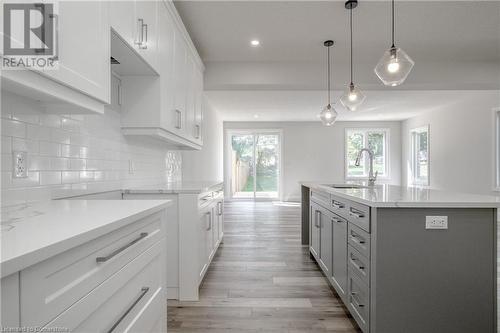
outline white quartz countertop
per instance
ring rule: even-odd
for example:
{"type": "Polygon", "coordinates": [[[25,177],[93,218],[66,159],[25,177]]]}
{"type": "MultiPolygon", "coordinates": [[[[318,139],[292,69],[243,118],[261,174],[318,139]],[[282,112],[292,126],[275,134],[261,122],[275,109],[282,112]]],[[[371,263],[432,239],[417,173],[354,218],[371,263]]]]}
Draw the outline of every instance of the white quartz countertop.
{"type": "Polygon", "coordinates": [[[142,218],[165,209],[170,204],[170,200],[55,200],[28,204],[22,204],[2,207],[0,236],[1,244],[0,264],[2,277],[18,271],[82,244],[142,218]]]}
{"type": "MultiPolygon", "coordinates": [[[[301,181],[300,184],[307,187],[323,191],[331,194],[373,207],[407,207],[405,208],[418,207],[451,208],[496,208],[500,207],[500,197],[494,196],[471,194],[447,191],[416,187],[405,187],[392,185],[382,184],[364,188],[335,188],[326,185],[331,184],[345,184],[345,182],[339,181],[301,181]]],[[[366,185],[367,184],[356,182],[352,182],[356,184],[366,185]]]]}
{"type": "Polygon", "coordinates": [[[125,193],[148,194],[155,193],[176,194],[180,193],[197,194],[221,189],[223,186],[223,182],[219,181],[184,181],[180,182],[176,182],[141,186],[140,186],[123,189],[125,193]]]}

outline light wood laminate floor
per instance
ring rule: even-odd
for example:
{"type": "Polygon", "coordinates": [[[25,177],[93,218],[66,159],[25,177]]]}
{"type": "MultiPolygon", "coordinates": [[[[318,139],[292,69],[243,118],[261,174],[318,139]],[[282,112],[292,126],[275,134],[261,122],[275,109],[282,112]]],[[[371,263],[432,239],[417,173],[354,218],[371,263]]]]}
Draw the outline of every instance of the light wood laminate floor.
{"type": "Polygon", "coordinates": [[[308,249],[300,244],[300,207],[278,205],[268,202],[233,202],[225,204],[224,239],[207,273],[200,290],[201,298],[199,302],[188,302],[168,301],[168,332],[204,332],[208,333],[223,332],[285,332],[289,333],[326,332],[360,332],[338,297],[329,285],[316,264],[309,256],[308,249]]]}

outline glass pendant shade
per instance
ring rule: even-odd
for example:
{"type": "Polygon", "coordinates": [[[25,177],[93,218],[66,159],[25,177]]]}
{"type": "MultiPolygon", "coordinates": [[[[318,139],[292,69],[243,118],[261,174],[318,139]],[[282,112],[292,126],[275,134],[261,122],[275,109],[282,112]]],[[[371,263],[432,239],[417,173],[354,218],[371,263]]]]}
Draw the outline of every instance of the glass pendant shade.
{"type": "Polygon", "coordinates": [[[375,68],[375,73],[383,83],[387,86],[397,86],[403,83],[408,76],[414,65],[414,61],[401,49],[396,47],[392,47],[385,52],[383,56],[380,60],[375,68]]]}
{"type": "Polygon", "coordinates": [[[336,110],[329,104],[321,111],[320,116],[320,118],[324,126],[330,126],[334,124],[337,118],[338,114],[336,110]]]}
{"type": "Polygon", "coordinates": [[[360,89],[352,83],[348,86],[348,87],[344,93],[340,98],[341,103],[350,111],[354,111],[362,104],[366,97],[360,89]]]}

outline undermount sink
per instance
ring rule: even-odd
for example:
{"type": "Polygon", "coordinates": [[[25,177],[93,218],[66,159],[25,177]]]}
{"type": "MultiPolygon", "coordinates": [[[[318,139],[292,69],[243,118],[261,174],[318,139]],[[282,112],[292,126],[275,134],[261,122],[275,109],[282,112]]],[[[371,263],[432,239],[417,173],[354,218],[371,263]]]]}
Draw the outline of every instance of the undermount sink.
{"type": "Polygon", "coordinates": [[[369,188],[369,186],[362,185],[356,184],[323,184],[323,186],[332,187],[330,188],[347,189],[358,189],[369,188]]]}

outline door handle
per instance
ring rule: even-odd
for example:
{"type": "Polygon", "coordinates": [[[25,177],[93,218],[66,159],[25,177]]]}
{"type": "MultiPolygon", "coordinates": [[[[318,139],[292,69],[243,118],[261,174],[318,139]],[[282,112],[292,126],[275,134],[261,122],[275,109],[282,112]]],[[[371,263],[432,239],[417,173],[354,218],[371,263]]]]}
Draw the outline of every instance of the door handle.
{"type": "Polygon", "coordinates": [[[336,201],[337,200],[332,200],[332,206],[336,209],[341,209],[345,207],[345,205],[340,202],[336,201]]]}
{"type": "Polygon", "coordinates": [[[357,218],[363,218],[366,216],[360,212],[355,211],[351,208],[349,212],[349,215],[354,217],[357,218]]]}
{"type": "Polygon", "coordinates": [[[316,210],[315,213],[316,217],[315,222],[315,226],[318,228],[322,227],[320,226],[321,222],[321,211],[316,210]]]}
{"type": "Polygon", "coordinates": [[[208,215],[208,227],[206,228],[206,232],[207,231],[211,230],[212,226],[212,216],[210,212],[208,212],[204,215],[208,215]]]}
{"type": "Polygon", "coordinates": [[[182,123],[181,116],[182,114],[180,110],[176,109],[175,108],[176,116],[177,114],[176,124],[175,128],[180,129],[182,128],[182,123]]]}

